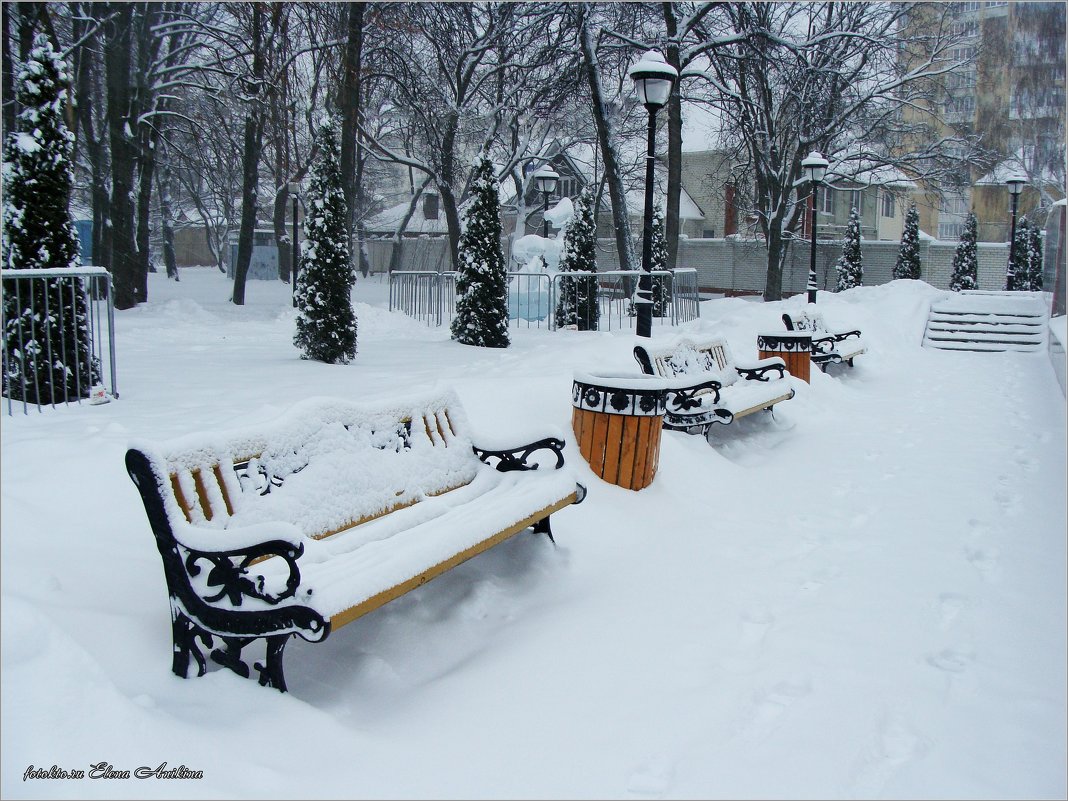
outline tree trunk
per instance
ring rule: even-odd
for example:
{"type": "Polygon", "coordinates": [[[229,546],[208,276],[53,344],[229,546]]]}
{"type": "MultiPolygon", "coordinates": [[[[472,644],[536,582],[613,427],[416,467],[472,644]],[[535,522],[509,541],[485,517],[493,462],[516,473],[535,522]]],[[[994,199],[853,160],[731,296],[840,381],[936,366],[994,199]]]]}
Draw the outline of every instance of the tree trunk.
{"type": "Polygon", "coordinates": [[[170,168],[165,161],[160,166],[157,172],[157,187],[159,203],[163,257],[167,277],[172,278],[176,281],[180,281],[176,260],[172,219],[171,198],[170,168]]]}
{"type": "Polygon", "coordinates": [[[255,2],[252,6],[252,37],[253,71],[250,91],[251,97],[245,125],[242,162],[243,175],[242,186],[242,209],[235,269],[232,302],[236,305],[243,305],[245,298],[245,285],[251,260],[257,216],[258,169],[262,144],[262,128],[258,94],[264,69],[261,36],[263,6],[255,2]]]}
{"type": "Polygon", "coordinates": [[[2,21],[2,32],[0,32],[0,51],[2,51],[2,78],[0,78],[3,111],[2,116],[3,129],[5,137],[15,131],[15,120],[17,113],[14,84],[15,77],[13,60],[11,52],[11,15],[14,5],[5,5],[0,13],[0,21],[2,21]]]}
{"type": "Polygon", "coordinates": [[[137,287],[139,303],[148,300],[147,275],[152,269],[150,255],[150,206],[154,174],[156,166],[156,134],[150,129],[142,132],[141,145],[139,181],[137,201],[137,229],[136,236],[137,258],[137,287]]]}
{"type": "Polygon", "coordinates": [[[287,229],[287,212],[290,205],[289,201],[290,195],[287,184],[283,183],[278,189],[274,198],[272,219],[274,234],[277,250],[278,278],[287,283],[289,282],[292,262],[292,238],[287,229]]]}
{"type": "Polygon", "coordinates": [[[453,110],[448,115],[443,133],[440,157],[440,168],[437,183],[441,198],[442,209],[446,220],[452,269],[457,269],[459,264],[459,243],[461,231],[461,224],[457,199],[454,194],[455,180],[455,157],[454,148],[459,121],[457,112],[453,110]]]}
{"type": "Polygon", "coordinates": [[[579,34],[585,75],[590,88],[594,117],[601,153],[604,161],[605,175],[612,207],[613,224],[620,269],[635,270],[630,233],[630,224],[626,206],[624,190],[616,153],[611,138],[610,122],[607,117],[592,33],[588,28],[588,10],[583,8],[579,34]]]}
{"type": "Polygon", "coordinates": [[[112,183],[110,200],[111,262],[108,266],[113,276],[115,291],[114,306],[120,310],[135,307],[138,302],[138,283],[133,204],[131,198],[134,187],[134,173],[137,151],[132,135],[130,78],[131,74],[131,25],[134,6],[120,2],[108,5],[113,16],[106,24],[105,68],[112,183]]]}
{"type": "Polygon", "coordinates": [[[360,2],[349,2],[348,7],[347,38],[344,51],[342,75],[337,105],[341,113],[341,136],[340,165],[342,184],[346,206],[347,232],[350,238],[350,253],[353,253],[352,236],[355,229],[357,184],[359,180],[357,145],[357,123],[359,115],[361,86],[360,75],[363,32],[364,4],[360,2]]]}

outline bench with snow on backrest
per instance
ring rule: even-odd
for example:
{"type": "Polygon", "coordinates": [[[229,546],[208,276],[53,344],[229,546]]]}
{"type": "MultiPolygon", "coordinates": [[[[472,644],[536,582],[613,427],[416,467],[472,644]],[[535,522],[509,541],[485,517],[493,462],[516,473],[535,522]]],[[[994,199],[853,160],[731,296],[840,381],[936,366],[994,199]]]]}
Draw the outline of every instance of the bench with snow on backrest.
{"type": "Polygon", "coordinates": [[[782,317],[787,330],[812,333],[811,361],[824,371],[828,363],[846,363],[852,367],[854,358],[866,352],[866,345],[861,339],[860,330],[838,331],[828,330],[821,312],[802,311],[785,312],[782,317]]]}
{"type": "Polygon", "coordinates": [[[729,424],[734,420],[760,410],[770,410],[775,404],[792,398],[794,394],[783,358],[773,357],[745,364],[735,363],[725,339],[720,338],[700,339],[680,337],[661,344],[640,345],[634,346],[634,355],[644,373],[673,381],[667,390],[667,406],[663,424],[664,428],[688,431],[692,433],[705,432],[715,423],[729,424]]]}
{"type": "Polygon", "coordinates": [[[293,634],[313,642],[529,527],[550,536],[549,515],[584,498],[585,490],[563,466],[563,440],[553,435],[518,447],[475,446],[469,436],[467,419],[456,395],[448,391],[375,406],[330,399],[305,400],[277,421],[246,431],[194,435],[162,444],[131,446],[126,455],[127,470],[139,491],[163,562],[171,607],[174,673],[185,678],[194,659],[200,676],[206,672],[206,656],[247,678],[252,671],[241,649],[262,638],[266,648],[264,661],[253,663],[261,684],[284,690],[283,649],[293,634]]]}

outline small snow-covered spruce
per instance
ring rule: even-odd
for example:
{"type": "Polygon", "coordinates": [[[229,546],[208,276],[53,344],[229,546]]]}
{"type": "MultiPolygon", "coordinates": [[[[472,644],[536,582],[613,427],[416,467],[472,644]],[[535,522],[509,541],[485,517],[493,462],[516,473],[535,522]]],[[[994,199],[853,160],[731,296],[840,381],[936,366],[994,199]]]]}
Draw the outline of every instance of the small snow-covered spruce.
{"type": "Polygon", "coordinates": [[[1028,255],[1028,244],[1030,237],[1030,225],[1025,217],[1018,224],[1015,233],[1014,240],[1011,247],[1011,256],[1007,271],[1006,290],[1011,291],[1027,291],[1030,287],[1030,281],[1028,255]]]}
{"type": "Polygon", "coordinates": [[[861,221],[857,208],[852,208],[846,230],[842,253],[836,263],[837,277],[835,292],[841,292],[862,285],[863,281],[863,272],[861,242],[861,221]]]}
{"type": "Polygon", "coordinates": [[[477,157],[472,176],[472,200],[465,213],[464,224],[459,243],[456,311],[451,326],[451,337],[459,343],[483,347],[502,348],[509,346],[506,267],[501,245],[501,226],[498,186],[494,169],[484,151],[477,157]]]}
{"type": "Polygon", "coordinates": [[[350,294],[356,278],[351,266],[345,201],[340,172],[338,136],[336,122],[328,116],[319,129],[319,155],[312,167],[308,192],[309,200],[304,226],[305,247],[300,260],[296,289],[297,311],[295,344],[302,352],[303,358],[334,364],[347,364],[356,354],[357,323],[350,294]]]}
{"type": "Polygon", "coordinates": [[[905,219],[899,254],[893,272],[893,279],[919,279],[921,274],[921,267],[919,251],[919,221],[917,208],[914,203],[909,206],[905,219]]]}
{"type": "Polygon", "coordinates": [[[954,291],[977,289],[977,250],[976,246],[977,232],[977,220],[974,213],[969,213],[953,259],[950,289],[954,291]]]}
{"type": "MultiPolygon", "coordinates": [[[[16,95],[20,108],[15,131],[9,133],[4,147],[3,266],[12,269],[74,268],[80,267],[79,241],[68,207],[73,185],[72,158],[74,137],[66,126],[64,114],[71,78],[66,64],[44,35],[38,35],[17,77],[16,95]]],[[[3,305],[5,318],[3,391],[9,398],[38,403],[56,403],[89,395],[92,385],[100,381],[100,365],[91,352],[88,306],[89,302],[81,279],[34,280],[24,278],[5,286],[3,305]]]]}
{"type": "MultiPolygon", "coordinates": [[[[586,272],[596,272],[596,226],[591,189],[583,189],[576,201],[574,215],[565,232],[559,268],[561,272],[581,271],[586,272]]],[[[556,328],[574,328],[578,330],[598,330],[599,310],[595,277],[559,279],[559,297],[556,310],[556,328]]]]}
{"type": "MultiPolygon", "coordinates": [[[[668,257],[664,221],[659,206],[655,206],[652,219],[650,262],[650,272],[667,271],[668,257]]],[[[671,283],[666,277],[653,275],[651,279],[652,283],[653,317],[660,318],[667,316],[671,295],[671,283]]]]}
{"type": "Polygon", "coordinates": [[[1029,279],[1028,288],[1032,291],[1041,291],[1043,287],[1043,261],[1042,234],[1037,224],[1030,226],[1026,247],[1027,257],[1027,274],[1029,279]]]}

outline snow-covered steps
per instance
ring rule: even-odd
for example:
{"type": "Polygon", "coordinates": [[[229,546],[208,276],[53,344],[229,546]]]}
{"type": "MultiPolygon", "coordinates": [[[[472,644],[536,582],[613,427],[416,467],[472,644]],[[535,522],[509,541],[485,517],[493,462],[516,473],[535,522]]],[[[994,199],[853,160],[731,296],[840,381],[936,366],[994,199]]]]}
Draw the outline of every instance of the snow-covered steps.
{"type": "Polygon", "coordinates": [[[1035,293],[1020,293],[962,292],[932,304],[922,344],[926,347],[950,350],[991,351],[1036,351],[1046,347],[1047,312],[1045,305],[1035,293]]]}

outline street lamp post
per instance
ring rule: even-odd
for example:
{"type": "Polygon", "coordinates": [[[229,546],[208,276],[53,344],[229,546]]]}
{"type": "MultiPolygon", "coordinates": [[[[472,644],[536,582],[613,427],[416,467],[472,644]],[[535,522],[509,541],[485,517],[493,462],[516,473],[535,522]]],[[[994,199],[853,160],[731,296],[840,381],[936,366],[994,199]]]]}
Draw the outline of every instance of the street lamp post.
{"type": "Polygon", "coordinates": [[[297,300],[296,296],[297,286],[298,246],[297,236],[298,236],[297,226],[298,220],[298,202],[300,190],[300,184],[297,182],[289,182],[288,189],[293,201],[293,216],[292,255],[291,274],[290,278],[292,286],[292,303],[293,307],[297,307],[297,300]]]}
{"type": "Polygon", "coordinates": [[[811,220],[810,266],[807,289],[807,302],[815,305],[817,292],[816,277],[816,248],[817,234],[816,197],[819,185],[824,179],[829,162],[817,151],[813,151],[800,163],[806,179],[811,184],[811,196],[810,200],[811,220]]]}
{"type": "Polygon", "coordinates": [[[1015,290],[1015,266],[1014,262],[1016,229],[1017,225],[1017,212],[1018,200],[1024,186],[1027,182],[1025,177],[1016,174],[1009,177],[1006,181],[1011,198],[1011,225],[1009,245],[1009,253],[1007,269],[1006,290],[1015,290]]]}
{"type": "Polygon", "coordinates": [[[649,113],[647,143],[645,200],[642,258],[642,270],[634,303],[637,311],[636,334],[640,337],[651,337],[652,305],[651,257],[654,172],[655,124],[656,112],[667,103],[678,76],[677,70],[668,64],[661,53],[650,50],[645,53],[638,62],[631,67],[628,74],[633,80],[637,97],[649,113]]]}
{"type": "Polygon", "coordinates": [[[553,169],[551,165],[547,164],[535,172],[533,176],[535,188],[543,194],[543,237],[548,240],[549,232],[549,221],[546,215],[549,207],[549,197],[555,190],[560,177],[553,169]]]}

